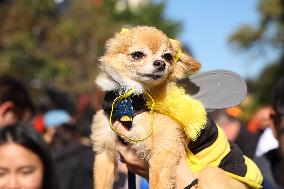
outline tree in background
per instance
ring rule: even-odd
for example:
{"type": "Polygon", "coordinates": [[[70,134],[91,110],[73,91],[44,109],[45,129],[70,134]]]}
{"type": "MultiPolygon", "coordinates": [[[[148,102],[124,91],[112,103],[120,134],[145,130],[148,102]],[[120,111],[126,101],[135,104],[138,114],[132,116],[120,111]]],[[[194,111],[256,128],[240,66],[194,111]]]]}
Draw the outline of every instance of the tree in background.
{"type": "Polygon", "coordinates": [[[155,26],[163,31],[171,37],[175,37],[179,32],[181,27],[178,22],[172,21],[164,16],[165,5],[165,1],[153,2],[144,0],[39,0],[0,0],[0,74],[8,73],[22,80],[34,88],[38,88],[37,95],[44,86],[52,86],[66,90],[71,93],[78,93],[82,91],[90,91],[93,87],[93,79],[98,57],[102,55],[105,41],[116,32],[120,31],[122,27],[129,27],[135,25],[148,25],[155,26]]]}
{"type": "Polygon", "coordinates": [[[52,0],[17,0],[13,1],[5,0],[0,1],[0,47],[1,73],[11,73],[28,82],[44,83],[51,83],[70,90],[80,90],[88,88],[92,82],[95,65],[98,57],[102,54],[104,43],[114,32],[118,32],[122,26],[128,26],[140,24],[152,25],[161,29],[171,36],[176,36],[180,29],[180,25],[165,18],[163,14],[165,6],[164,2],[156,3],[152,3],[145,1],[135,1],[138,2],[145,2],[135,5],[131,5],[130,1],[122,0],[118,1],[112,0],[87,0],[83,1],[75,0],[69,0],[61,1],[61,5],[52,0]],[[68,87],[72,84],[72,88],[68,87]]]}
{"type": "Polygon", "coordinates": [[[242,52],[246,52],[260,55],[265,54],[267,49],[273,50],[279,53],[279,56],[277,60],[268,65],[256,79],[248,81],[249,92],[253,95],[255,101],[253,105],[255,107],[262,105],[269,104],[271,101],[271,92],[276,82],[280,77],[282,75],[284,75],[284,0],[259,0],[258,5],[258,10],[260,17],[259,23],[255,26],[247,25],[242,25],[230,36],[229,41],[234,47],[242,52]]]}

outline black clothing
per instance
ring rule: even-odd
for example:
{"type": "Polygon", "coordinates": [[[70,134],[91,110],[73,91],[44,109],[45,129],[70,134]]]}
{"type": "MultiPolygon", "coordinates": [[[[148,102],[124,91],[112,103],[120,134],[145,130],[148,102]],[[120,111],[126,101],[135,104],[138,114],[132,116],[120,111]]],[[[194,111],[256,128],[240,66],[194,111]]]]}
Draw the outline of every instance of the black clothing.
{"type": "Polygon", "coordinates": [[[55,160],[56,170],[59,182],[60,189],[93,189],[93,170],[94,154],[91,146],[87,146],[83,145],[78,142],[75,142],[65,147],[55,154],[55,160]]]}
{"type": "Polygon", "coordinates": [[[255,154],[256,148],[260,135],[250,133],[246,128],[244,125],[241,125],[240,131],[235,141],[234,141],[239,147],[244,154],[245,155],[250,158],[253,159],[255,154]]]}
{"type": "Polygon", "coordinates": [[[284,160],[281,161],[281,158],[278,152],[278,149],[274,149],[269,151],[262,156],[255,159],[256,164],[257,164],[261,171],[265,180],[266,181],[270,183],[275,189],[284,189],[284,160]]]}

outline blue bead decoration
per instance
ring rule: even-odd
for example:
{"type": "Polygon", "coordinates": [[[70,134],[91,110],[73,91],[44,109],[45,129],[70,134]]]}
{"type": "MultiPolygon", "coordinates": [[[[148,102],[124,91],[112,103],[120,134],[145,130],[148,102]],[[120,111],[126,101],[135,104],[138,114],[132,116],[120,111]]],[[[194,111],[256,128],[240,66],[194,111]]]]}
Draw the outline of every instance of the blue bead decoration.
{"type": "Polygon", "coordinates": [[[121,100],[116,103],[115,108],[115,116],[121,121],[132,121],[132,120],[134,113],[132,103],[132,101],[130,97],[128,97],[126,98],[121,100]]]}

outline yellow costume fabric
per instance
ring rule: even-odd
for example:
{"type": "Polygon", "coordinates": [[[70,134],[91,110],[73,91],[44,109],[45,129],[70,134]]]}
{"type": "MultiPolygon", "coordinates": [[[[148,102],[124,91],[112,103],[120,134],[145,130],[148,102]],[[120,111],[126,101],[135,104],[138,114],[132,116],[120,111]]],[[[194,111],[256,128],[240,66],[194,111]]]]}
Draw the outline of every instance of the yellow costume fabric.
{"type": "MultiPolygon", "coordinates": [[[[224,133],[221,128],[218,127],[218,137],[213,144],[201,151],[196,154],[193,154],[187,147],[187,159],[188,165],[194,173],[200,170],[206,166],[210,166],[219,167],[219,166],[221,162],[231,151],[230,145],[224,133]]],[[[262,175],[260,171],[253,161],[245,156],[244,157],[244,161],[246,168],[244,177],[225,170],[228,175],[235,179],[245,183],[251,187],[254,188],[262,188],[261,184],[263,179],[262,175]]]]}
{"type": "MultiPolygon", "coordinates": [[[[173,84],[167,88],[167,94],[161,94],[156,96],[151,94],[153,99],[154,99],[155,105],[154,111],[168,116],[174,119],[179,122],[186,134],[188,139],[193,140],[197,139],[199,135],[201,130],[205,127],[206,123],[206,112],[204,107],[200,101],[194,99],[187,94],[186,94],[184,89],[173,84]]],[[[148,107],[151,107],[152,101],[148,99],[148,107]]]]}
{"type": "MultiPolygon", "coordinates": [[[[173,84],[168,89],[166,94],[161,94],[157,96],[152,96],[155,102],[155,111],[168,116],[174,119],[180,123],[188,138],[189,143],[189,147],[192,142],[206,141],[207,139],[202,136],[201,133],[203,129],[211,129],[216,137],[208,147],[208,143],[204,142],[206,147],[202,148],[194,153],[188,148],[186,149],[188,166],[195,172],[200,170],[206,166],[212,166],[219,167],[225,170],[228,175],[248,185],[253,188],[262,188],[262,176],[258,168],[253,161],[243,155],[234,145],[230,144],[222,130],[214,124],[207,124],[207,114],[205,109],[201,102],[194,99],[184,92],[185,90],[173,84]],[[239,164],[234,163],[235,159],[241,163],[239,164]],[[233,171],[236,170],[237,174],[233,171]],[[213,127],[211,128],[207,128],[205,127],[213,127]],[[234,166],[236,167],[229,167],[234,166]]],[[[149,107],[151,104],[150,100],[147,102],[149,107]]],[[[208,138],[208,140],[212,140],[212,138],[208,138]]]]}

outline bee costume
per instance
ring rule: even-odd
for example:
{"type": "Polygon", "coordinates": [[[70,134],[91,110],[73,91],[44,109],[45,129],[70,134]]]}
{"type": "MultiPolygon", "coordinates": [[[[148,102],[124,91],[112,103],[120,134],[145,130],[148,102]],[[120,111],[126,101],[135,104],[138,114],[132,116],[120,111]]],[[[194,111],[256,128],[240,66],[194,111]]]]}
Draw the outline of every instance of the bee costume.
{"type": "MultiPolygon", "coordinates": [[[[199,171],[207,166],[212,166],[221,168],[230,176],[239,181],[247,184],[252,188],[262,188],[262,176],[258,168],[253,161],[243,155],[241,151],[236,144],[229,142],[221,128],[217,125],[211,119],[207,117],[207,111],[211,109],[219,109],[236,103],[243,98],[242,92],[236,93],[232,96],[235,100],[234,103],[231,99],[227,102],[223,101],[222,106],[215,102],[212,105],[212,99],[202,99],[203,103],[200,101],[187,94],[184,88],[173,85],[169,87],[166,97],[164,95],[156,96],[151,94],[152,99],[144,95],[138,95],[130,94],[122,98],[122,99],[112,110],[111,105],[116,98],[121,97],[120,93],[117,91],[110,91],[105,96],[103,109],[110,115],[110,111],[115,111],[115,114],[111,115],[117,120],[124,121],[126,115],[131,121],[134,116],[144,111],[150,111],[154,101],[155,105],[154,111],[168,116],[180,123],[188,139],[188,145],[186,148],[187,161],[188,165],[193,172],[199,171]],[[234,98],[234,96],[238,96],[238,98],[234,98]]],[[[214,72],[206,72],[207,77],[215,77],[216,73],[214,72]]],[[[222,83],[222,88],[227,86],[225,85],[230,82],[229,78],[225,83],[222,83]]],[[[231,75],[236,76],[235,73],[225,71],[225,73],[231,75]]],[[[202,77],[202,81],[195,80],[198,84],[202,84],[204,77],[202,77]]],[[[224,71],[217,71],[217,74],[224,74],[224,71]]],[[[204,88],[201,87],[199,92],[202,92],[204,88]]],[[[221,100],[216,97],[216,101],[221,100]]],[[[210,81],[214,80],[215,78],[211,78],[210,81]]],[[[218,80],[220,76],[216,79],[218,80]]]]}
{"type": "MultiPolygon", "coordinates": [[[[228,141],[224,133],[211,119],[207,117],[207,111],[231,107],[240,103],[246,94],[246,84],[240,76],[233,72],[221,70],[217,70],[200,74],[196,74],[179,82],[183,87],[179,87],[177,83],[173,83],[167,90],[166,94],[152,94],[147,92],[137,95],[131,91],[109,91],[105,96],[103,104],[103,109],[110,115],[110,125],[112,129],[120,135],[122,134],[113,128],[112,124],[114,120],[131,123],[134,116],[144,111],[150,111],[150,116],[152,127],[154,126],[152,114],[153,111],[166,115],[170,117],[179,123],[186,135],[189,143],[186,147],[187,164],[193,172],[197,172],[207,166],[212,166],[221,168],[230,176],[237,180],[246,184],[252,188],[262,188],[262,176],[258,168],[253,161],[243,155],[239,148],[233,143],[228,141]],[[190,95],[188,92],[194,92],[190,95]]],[[[151,135],[152,131],[143,138],[139,139],[131,139],[124,135],[128,139],[135,142],[138,142],[147,138],[151,135]]],[[[179,56],[177,56],[175,62],[178,60],[179,56]]],[[[127,32],[127,30],[122,30],[122,32],[127,32]]]]}
{"type": "Polygon", "coordinates": [[[262,188],[262,176],[258,168],[252,160],[243,155],[241,151],[236,144],[229,142],[221,128],[217,125],[209,118],[205,115],[207,114],[205,109],[201,102],[192,98],[187,94],[186,94],[184,89],[176,86],[171,86],[168,91],[167,96],[164,98],[154,97],[155,104],[155,111],[165,115],[167,115],[179,122],[185,132],[189,142],[186,151],[188,165],[193,172],[199,171],[207,166],[212,166],[222,168],[230,176],[248,185],[253,188],[262,188]]]}

